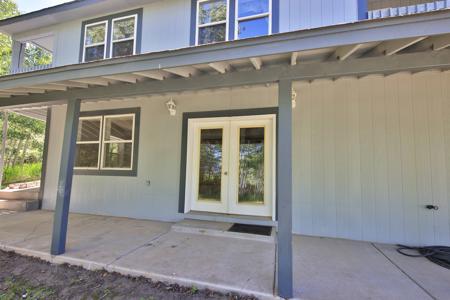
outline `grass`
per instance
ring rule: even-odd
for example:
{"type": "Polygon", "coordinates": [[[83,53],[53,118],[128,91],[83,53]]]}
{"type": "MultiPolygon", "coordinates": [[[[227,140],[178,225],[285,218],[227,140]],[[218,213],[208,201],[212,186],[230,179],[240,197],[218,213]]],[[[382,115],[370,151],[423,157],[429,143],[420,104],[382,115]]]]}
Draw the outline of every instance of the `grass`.
{"type": "Polygon", "coordinates": [[[10,279],[6,279],[6,291],[4,292],[0,291],[0,300],[10,300],[21,299],[34,300],[47,299],[53,295],[54,295],[54,290],[41,286],[34,286],[29,283],[25,281],[17,281],[10,279]]]}
{"type": "Polygon", "coordinates": [[[31,164],[17,165],[8,167],[4,169],[3,183],[1,183],[5,186],[9,184],[16,183],[32,181],[39,180],[41,175],[42,163],[33,163],[31,164]]]}

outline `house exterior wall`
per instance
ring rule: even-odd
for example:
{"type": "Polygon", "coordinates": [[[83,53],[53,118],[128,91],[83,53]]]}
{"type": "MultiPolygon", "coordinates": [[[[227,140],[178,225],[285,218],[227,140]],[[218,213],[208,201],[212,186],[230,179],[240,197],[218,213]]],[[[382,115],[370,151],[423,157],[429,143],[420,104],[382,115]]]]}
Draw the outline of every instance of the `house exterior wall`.
{"type": "Polygon", "coordinates": [[[358,12],[361,1],[355,0],[280,0],[280,31],[285,32],[331,25],[335,24],[348,23],[354,22],[358,20],[358,12]]]}
{"type": "MultiPolygon", "coordinates": [[[[82,105],[82,110],[99,110],[128,107],[141,107],[141,124],[140,128],[138,177],[90,176],[74,175],[71,204],[72,211],[95,214],[173,221],[183,218],[178,215],[179,184],[180,172],[182,125],[182,113],[199,111],[239,109],[261,107],[272,107],[277,106],[277,88],[258,87],[258,88],[228,89],[211,93],[201,92],[174,96],[177,106],[177,116],[170,117],[165,104],[170,97],[144,97],[140,100],[133,100],[95,103],[82,105]],[[150,179],[150,186],[145,182],[150,179]]],[[[62,146],[63,130],[62,126],[65,116],[65,106],[58,106],[53,108],[47,175],[43,205],[43,209],[53,209],[56,197],[56,189],[58,182],[60,153],[62,146]]]]}
{"type": "MultiPolygon", "coordinates": [[[[293,227],[294,233],[389,243],[426,244],[439,244],[450,245],[450,201],[448,195],[450,184],[450,72],[429,71],[412,75],[405,73],[388,76],[369,76],[361,78],[343,78],[336,80],[317,80],[310,83],[296,83],[294,86],[298,94],[297,106],[294,110],[293,227]],[[437,212],[425,209],[426,204],[437,204],[440,208],[437,212]]],[[[277,105],[277,88],[273,87],[237,88],[211,92],[203,92],[175,95],[178,106],[177,117],[170,117],[164,104],[169,97],[145,97],[135,100],[83,104],[82,110],[90,110],[140,106],[142,109],[138,177],[75,176],[72,193],[71,211],[86,213],[172,221],[179,220],[178,206],[181,148],[182,112],[268,107],[277,105]],[[146,180],[152,181],[147,187],[146,180]]],[[[55,201],[65,108],[60,106],[53,109],[44,208],[52,210],[55,201]]]]}
{"type": "MultiPolygon", "coordinates": [[[[141,53],[144,53],[189,47],[191,38],[191,16],[192,0],[176,0],[162,1],[163,0],[135,7],[128,7],[116,13],[143,8],[141,53]]],[[[358,9],[360,0],[279,0],[279,22],[280,32],[284,32],[343,23],[358,21],[358,9]]],[[[49,27],[41,28],[16,34],[13,39],[21,41],[37,35],[52,33],[55,40],[53,58],[53,67],[79,63],[82,29],[82,22],[110,15],[115,13],[107,13],[103,15],[94,15],[49,27]]]]}

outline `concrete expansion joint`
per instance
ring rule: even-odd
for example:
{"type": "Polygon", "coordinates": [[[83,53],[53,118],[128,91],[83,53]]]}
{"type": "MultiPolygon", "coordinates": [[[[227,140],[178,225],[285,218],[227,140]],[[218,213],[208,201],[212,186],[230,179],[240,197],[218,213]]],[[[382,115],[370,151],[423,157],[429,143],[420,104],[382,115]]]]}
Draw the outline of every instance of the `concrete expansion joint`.
{"type": "Polygon", "coordinates": [[[429,291],[413,278],[403,269],[390,258],[378,247],[373,243],[369,243],[383,256],[396,268],[411,281],[428,295],[431,299],[435,300],[439,300],[437,298],[432,295],[429,291]]]}

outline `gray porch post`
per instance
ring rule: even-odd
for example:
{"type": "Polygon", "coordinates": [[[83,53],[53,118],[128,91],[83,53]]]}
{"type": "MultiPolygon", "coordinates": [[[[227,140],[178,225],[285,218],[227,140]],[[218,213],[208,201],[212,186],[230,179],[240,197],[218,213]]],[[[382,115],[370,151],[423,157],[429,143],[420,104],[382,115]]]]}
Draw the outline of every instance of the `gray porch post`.
{"type": "Polygon", "coordinates": [[[277,197],[278,227],[277,244],[278,254],[277,258],[278,268],[277,276],[278,288],[278,295],[284,298],[293,298],[293,293],[292,238],[292,80],[280,80],[278,87],[279,91],[278,102],[279,107],[278,124],[277,159],[277,197]]]}
{"type": "Polygon", "coordinates": [[[52,255],[59,255],[65,253],[68,220],[70,200],[72,184],[74,162],[75,160],[75,151],[80,109],[81,100],[77,99],[70,99],[67,104],[67,110],[62,151],[60,165],[60,170],[54,219],[51,252],[52,255]]]}
{"type": "Polygon", "coordinates": [[[24,44],[18,41],[13,41],[12,48],[12,53],[11,62],[10,73],[14,73],[22,67],[22,65],[24,58],[24,44]]]}

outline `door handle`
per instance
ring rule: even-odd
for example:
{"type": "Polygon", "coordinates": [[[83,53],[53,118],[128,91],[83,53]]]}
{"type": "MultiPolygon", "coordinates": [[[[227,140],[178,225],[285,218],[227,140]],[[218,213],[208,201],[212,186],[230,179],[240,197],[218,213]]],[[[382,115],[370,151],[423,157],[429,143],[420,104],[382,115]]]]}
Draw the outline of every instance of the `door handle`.
{"type": "Polygon", "coordinates": [[[439,210],[439,207],[435,205],[427,205],[424,207],[430,210],[439,210]]]}
{"type": "Polygon", "coordinates": [[[226,172],[225,170],[224,175],[227,176],[228,174],[227,170],[226,172]]]}

